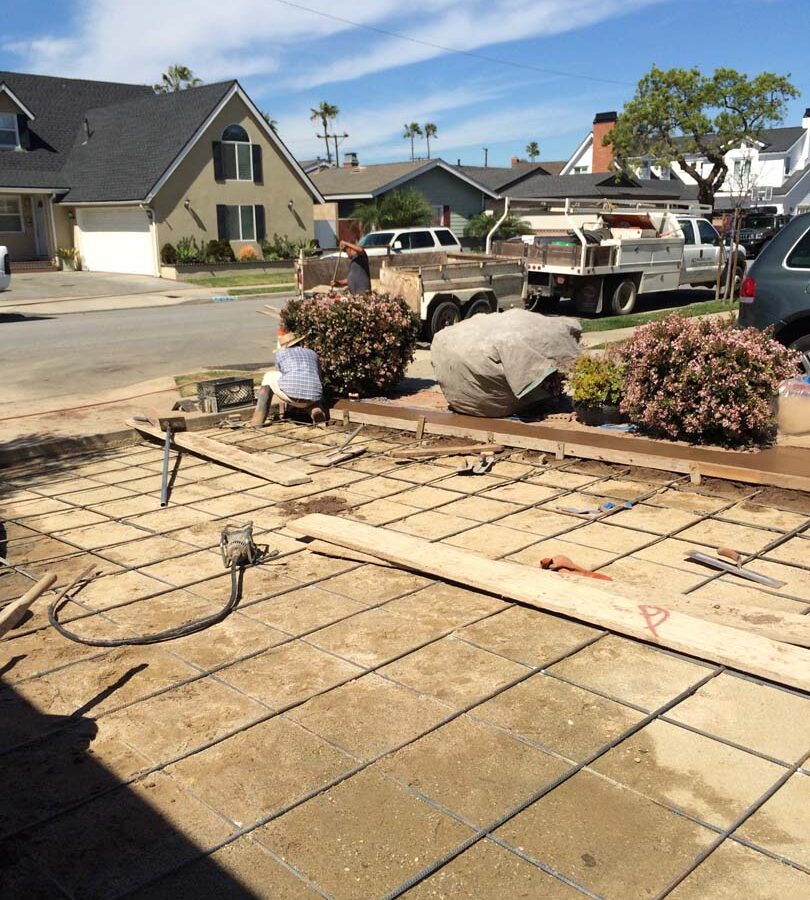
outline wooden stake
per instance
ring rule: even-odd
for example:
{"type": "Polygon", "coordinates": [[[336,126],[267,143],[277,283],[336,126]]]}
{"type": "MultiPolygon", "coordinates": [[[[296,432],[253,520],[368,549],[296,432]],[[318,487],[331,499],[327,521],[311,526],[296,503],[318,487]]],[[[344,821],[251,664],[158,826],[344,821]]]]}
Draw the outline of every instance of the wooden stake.
{"type": "Polygon", "coordinates": [[[29,608],[40,596],[51,588],[58,578],[55,574],[49,574],[44,576],[29,589],[22,597],[5,607],[0,614],[0,637],[15,627],[22,619],[29,608]]]}

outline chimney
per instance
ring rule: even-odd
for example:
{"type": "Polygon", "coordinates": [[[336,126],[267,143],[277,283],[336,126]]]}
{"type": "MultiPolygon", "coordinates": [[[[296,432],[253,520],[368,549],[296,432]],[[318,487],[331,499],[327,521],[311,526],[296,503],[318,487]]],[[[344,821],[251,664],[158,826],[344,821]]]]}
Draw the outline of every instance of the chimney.
{"type": "Polygon", "coordinates": [[[805,109],[801,124],[804,129],[806,130],[810,129],[810,107],[805,109]]]}
{"type": "Polygon", "coordinates": [[[617,113],[613,111],[596,113],[593,123],[592,136],[593,134],[592,163],[591,171],[594,173],[611,172],[614,157],[612,146],[603,146],[603,139],[606,134],[611,131],[617,121],[617,113]]]}
{"type": "Polygon", "coordinates": [[[357,168],[359,165],[358,157],[356,152],[345,152],[344,155],[343,167],[352,169],[353,168],[357,168]]]}

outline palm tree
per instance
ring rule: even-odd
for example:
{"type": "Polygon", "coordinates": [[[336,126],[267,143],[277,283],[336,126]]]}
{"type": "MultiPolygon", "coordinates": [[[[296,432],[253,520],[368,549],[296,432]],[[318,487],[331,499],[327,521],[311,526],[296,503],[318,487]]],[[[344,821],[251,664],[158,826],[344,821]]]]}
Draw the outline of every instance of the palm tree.
{"type": "Polygon", "coordinates": [[[526,146],[525,151],[528,156],[533,164],[540,153],[540,149],[538,144],[536,141],[532,141],[526,146]]]}
{"type": "Polygon", "coordinates": [[[278,125],[277,120],[273,119],[268,112],[264,111],[260,111],[262,117],[270,127],[274,133],[277,133],[278,125]]]}
{"type": "Polygon", "coordinates": [[[197,86],[203,83],[201,79],[195,76],[189,67],[182,65],[170,65],[165,73],[163,73],[161,82],[153,86],[154,92],[162,94],[166,94],[197,86]]]}
{"type": "Polygon", "coordinates": [[[411,160],[415,160],[414,147],[414,139],[417,137],[421,137],[423,133],[420,124],[413,122],[404,126],[403,138],[410,140],[411,148],[411,160]]]}
{"type": "Polygon", "coordinates": [[[327,162],[332,163],[332,158],[328,135],[329,122],[336,118],[340,112],[338,107],[323,100],[317,108],[311,108],[310,122],[316,122],[320,121],[323,128],[323,135],[325,142],[327,153],[327,162]]]}
{"type": "Polygon", "coordinates": [[[438,133],[438,128],[433,122],[427,122],[423,127],[425,137],[427,145],[427,158],[431,159],[430,148],[430,141],[431,137],[436,138],[438,133]]]}

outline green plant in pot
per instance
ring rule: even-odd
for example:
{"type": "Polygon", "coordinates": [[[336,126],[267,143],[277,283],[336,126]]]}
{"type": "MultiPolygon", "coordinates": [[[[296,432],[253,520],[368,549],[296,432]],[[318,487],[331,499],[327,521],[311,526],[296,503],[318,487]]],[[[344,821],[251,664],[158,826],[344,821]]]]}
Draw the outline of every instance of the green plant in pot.
{"type": "Polygon", "coordinates": [[[602,356],[584,355],[577,360],[568,378],[568,384],[578,421],[588,425],[615,424],[621,423],[624,419],[619,409],[619,405],[624,397],[624,388],[626,373],[626,364],[618,352],[607,351],[602,356]]]}
{"type": "Polygon", "coordinates": [[[79,267],[79,258],[77,248],[57,248],[56,255],[61,262],[62,268],[66,271],[76,271],[79,267]]]}

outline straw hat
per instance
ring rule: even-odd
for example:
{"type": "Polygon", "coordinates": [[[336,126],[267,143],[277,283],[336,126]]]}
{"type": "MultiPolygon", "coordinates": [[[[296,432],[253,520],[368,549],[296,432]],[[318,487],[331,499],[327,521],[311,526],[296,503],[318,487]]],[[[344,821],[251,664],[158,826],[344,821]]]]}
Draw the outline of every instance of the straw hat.
{"type": "Polygon", "coordinates": [[[291,332],[280,332],[278,336],[278,349],[287,349],[300,343],[305,339],[306,335],[297,335],[291,332]]]}

